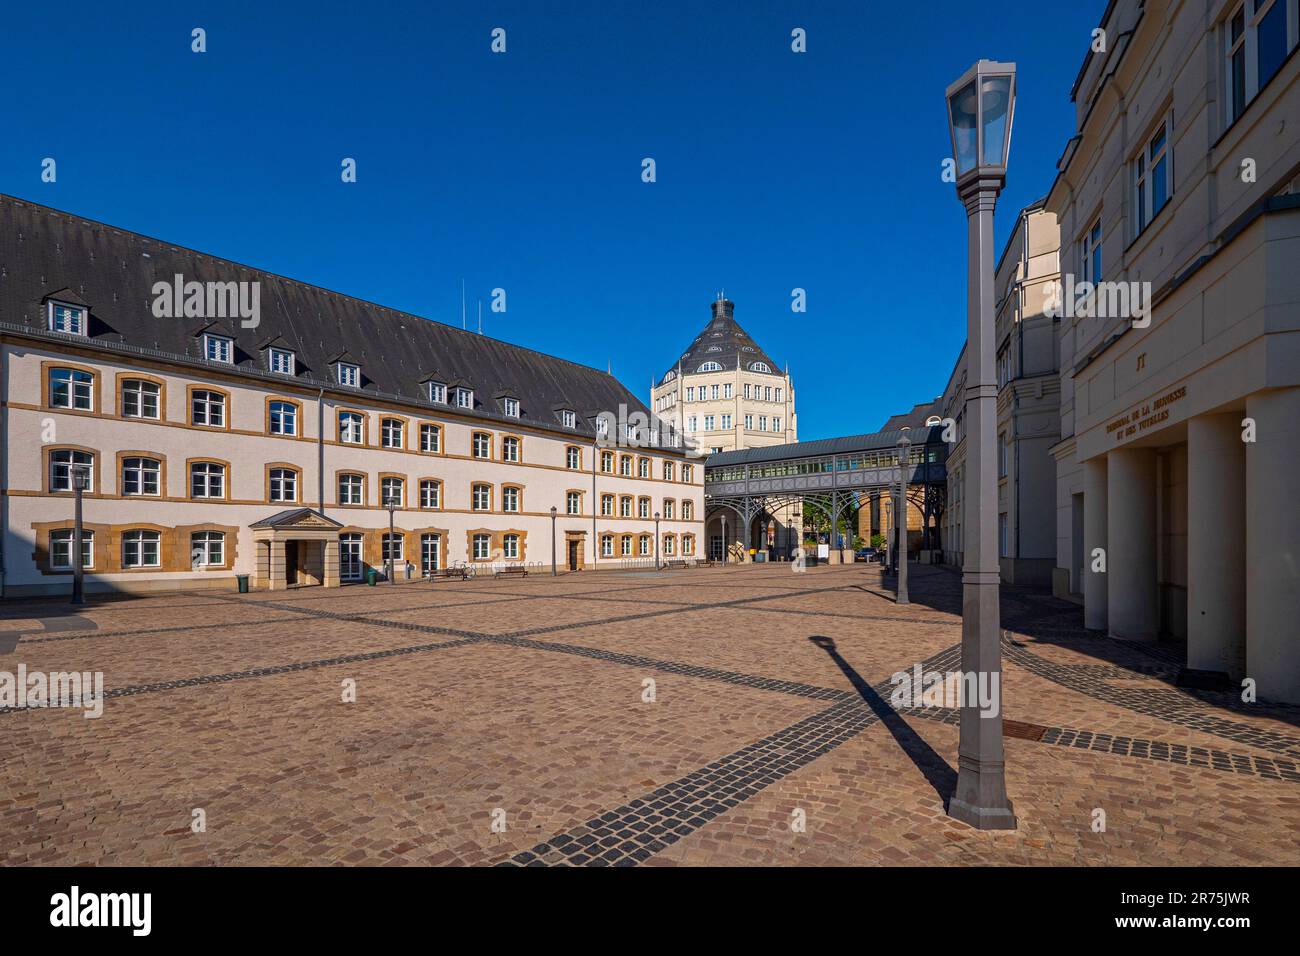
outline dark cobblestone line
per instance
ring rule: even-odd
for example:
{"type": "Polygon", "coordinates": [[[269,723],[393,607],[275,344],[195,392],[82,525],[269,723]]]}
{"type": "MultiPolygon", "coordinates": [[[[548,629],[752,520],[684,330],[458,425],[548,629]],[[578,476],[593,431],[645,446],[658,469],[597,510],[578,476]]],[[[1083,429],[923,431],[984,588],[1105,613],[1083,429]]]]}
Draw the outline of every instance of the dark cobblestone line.
{"type": "Polygon", "coordinates": [[[24,645],[54,642],[145,635],[218,629],[234,630],[246,626],[259,626],[296,620],[290,617],[236,623],[196,624],[155,628],[141,628],[129,630],[105,631],[93,631],[37,637],[31,635],[41,632],[34,632],[24,636],[19,644],[24,645]]]}
{"type": "Polygon", "coordinates": [[[861,733],[879,718],[861,703],[841,703],[811,716],[713,762],[641,797],[589,820],[499,864],[503,866],[636,866],[758,793],[861,733]]]}
{"type": "Polygon", "coordinates": [[[729,671],[721,669],[612,651],[586,646],[536,640],[508,635],[493,636],[488,635],[481,638],[481,643],[492,643],[564,654],[707,680],[711,680],[817,700],[854,700],[858,696],[854,691],[816,686],[799,682],[729,671]]]}
{"type": "MultiPolygon", "coordinates": [[[[1175,691],[1160,693],[1149,690],[1113,687],[1093,672],[1077,672],[1075,667],[1049,661],[1004,639],[1004,653],[1009,660],[1040,676],[1085,695],[1181,726],[1201,731],[1242,744],[1290,756],[1300,756],[1300,738],[1267,730],[1216,716],[1205,711],[1206,702],[1175,691]]],[[[1258,713],[1266,715],[1272,710],[1287,714],[1292,708],[1259,705],[1258,713]]],[[[1225,700],[1222,706],[1231,707],[1225,700]]]]}
{"type": "MultiPolygon", "coordinates": [[[[764,789],[843,744],[881,719],[856,692],[845,692],[849,698],[725,756],[650,793],[587,821],[505,861],[499,866],[636,866],[764,789]]],[[[960,653],[960,645],[939,652],[920,664],[923,670],[942,668],[960,653]]],[[[874,689],[891,686],[886,679],[874,689]]]]}
{"type": "MultiPolygon", "coordinates": [[[[345,656],[264,667],[222,674],[183,678],[106,690],[102,696],[106,700],[138,695],[262,677],[279,675],[345,664],[360,663],[473,644],[476,640],[466,639],[405,647],[345,656]]],[[[0,715],[44,708],[0,707],[0,715]]]]}
{"type": "MultiPolygon", "coordinates": [[[[1034,742],[1122,756],[1166,762],[1274,779],[1287,780],[1300,783],[1300,762],[1236,753],[1221,750],[1072,728],[1050,727],[1035,727],[1041,734],[1034,742]]],[[[934,707],[911,707],[897,710],[903,716],[920,718],[956,726],[960,726],[960,710],[956,708],[934,707]]]]}

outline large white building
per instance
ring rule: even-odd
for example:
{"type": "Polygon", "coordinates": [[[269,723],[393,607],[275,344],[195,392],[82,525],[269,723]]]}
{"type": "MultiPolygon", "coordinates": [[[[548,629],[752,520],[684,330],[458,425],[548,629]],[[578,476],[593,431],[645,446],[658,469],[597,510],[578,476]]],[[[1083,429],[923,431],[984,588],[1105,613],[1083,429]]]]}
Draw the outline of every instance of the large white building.
{"type": "MultiPolygon", "coordinates": [[[[794,386],[787,368],[783,370],[734,319],[734,304],[720,294],[712,304],[710,321],[651,389],[651,406],[655,414],[689,439],[705,454],[792,443],[798,441],[794,386]]],[[[750,538],[752,547],[779,546],[786,551],[797,544],[803,516],[800,506],[787,503],[756,520],[760,532],[750,538]]],[[[744,537],[733,514],[711,514],[707,531],[708,556],[718,560],[729,547],[744,537]]]]}
{"type": "Polygon", "coordinates": [[[67,592],[72,569],[73,471],[86,468],[84,563],[89,591],[231,586],[237,573],[269,588],[359,581],[368,567],[426,570],[448,566],[518,564],[579,569],[694,556],[701,552],[703,463],[675,447],[660,446],[653,428],[632,428],[619,413],[647,411],[627,389],[604,372],[27,202],[0,195],[0,388],[3,392],[3,568],[0,578],[5,596],[67,592]],[[260,312],[250,319],[231,307],[256,290],[260,312]]]}

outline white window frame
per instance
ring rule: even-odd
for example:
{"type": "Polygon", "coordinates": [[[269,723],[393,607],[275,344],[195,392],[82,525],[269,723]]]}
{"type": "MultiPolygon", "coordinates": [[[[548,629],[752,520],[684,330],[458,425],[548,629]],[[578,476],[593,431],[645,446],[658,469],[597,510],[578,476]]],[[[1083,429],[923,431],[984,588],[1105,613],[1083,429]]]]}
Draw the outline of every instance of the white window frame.
{"type": "Polygon", "coordinates": [[[203,338],[204,350],[204,356],[206,360],[225,364],[233,364],[233,340],[229,337],[204,332],[203,338]]]}
{"type": "Polygon", "coordinates": [[[338,384],[349,387],[360,387],[360,370],[359,366],[355,364],[340,362],[336,364],[336,376],[338,384]]]}
{"type": "Polygon", "coordinates": [[[1174,196],[1174,152],[1172,147],[1173,129],[1173,115],[1170,109],[1150,130],[1144,138],[1142,148],[1132,159],[1132,197],[1135,214],[1134,221],[1134,237],[1141,235],[1154,219],[1168,204],[1174,196]],[[1154,182],[1154,169],[1161,161],[1165,162],[1165,196],[1160,206],[1156,207],[1152,186],[1154,182]],[[1152,148],[1162,128],[1164,132],[1163,143],[1158,150],[1152,148]]]}
{"type": "Polygon", "coordinates": [[[338,412],[338,419],[339,439],[341,443],[352,444],[364,444],[364,429],[365,417],[360,413],[348,410],[338,412]]]}
{"type": "Polygon", "coordinates": [[[380,505],[386,508],[391,498],[399,510],[405,508],[405,480],[398,476],[385,476],[380,479],[380,505]],[[396,494],[391,493],[395,490],[396,494]]]}
{"type": "MultiPolygon", "coordinates": [[[[72,552],[74,537],[74,529],[51,529],[49,540],[49,565],[52,570],[73,570],[72,552]],[[65,552],[62,560],[56,557],[59,550],[65,552]]],[[[82,569],[93,570],[94,547],[93,549],[94,532],[83,528],[82,535],[82,569]]]]}
{"type": "Polygon", "coordinates": [[[161,565],[161,536],[159,532],[145,529],[131,529],[122,533],[122,568],[155,568],[161,565]],[[152,544],[153,558],[149,561],[145,560],[147,544],[152,544]]]}
{"type": "Polygon", "coordinates": [[[514,463],[519,463],[521,456],[521,440],[514,436],[504,436],[501,441],[501,449],[502,461],[514,463]]]}
{"type": "Polygon", "coordinates": [[[97,376],[81,369],[62,367],[50,368],[47,386],[49,391],[48,398],[50,407],[78,411],[94,411],[97,376]],[[67,402],[59,402],[55,400],[55,383],[56,377],[66,381],[67,402]]]}
{"type": "Polygon", "coordinates": [[[566,493],[566,515],[574,516],[575,515],[581,515],[581,493],[572,491],[566,493]]]}
{"type": "Polygon", "coordinates": [[[420,508],[428,510],[441,509],[441,482],[435,479],[421,479],[419,484],[420,508]]]}
{"type": "Polygon", "coordinates": [[[201,461],[191,463],[189,477],[189,495],[191,499],[216,500],[224,500],[226,496],[227,478],[225,465],[216,462],[201,461]],[[198,482],[196,491],[196,477],[198,482]]]}
{"type": "Polygon", "coordinates": [[[517,560],[520,556],[520,537],[518,534],[508,533],[503,536],[502,541],[502,554],[504,558],[517,560]]]}
{"type": "Polygon", "coordinates": [[[365,481],[363,475],[356,473],[340,473],[337,480],[337,496],[339,505],[359,506],[364,505],[364,491],[365,481]]]}
{"type": "Polygon", "coordinates": [[[520,509],[520,505],[521,493],[519,487],[509,486],[503,486],[501,492],[502,511],[509,513],[518,513],[520,509]]]}
{"type": "Polygon", "coordinates": [[[454,391],[455,406],[459,408],[473,409],[473,390],[463,387],[457,387],[454,391]]]}
{"type": "Polygon", "coordinates": [[[491,539],[490,535],[484,534],[475,534],[472,538],[472,555],[474,560],[486,560],[490,557],[491,539]]]}
{"type": "Polygon", "coordinates": [[[447,389],[445,384],[439,382],[431,381],[427,383],[427,392],[429,401],[439,404],[447,404],[447,389]]]}
{"type": "Polygon", "coordinates": [[[291,436],[297,436],[298,432],[297,427],[298,406],[292,402],[280,400],[274,400],[269,403],[268,427],[270,435],[291,436]]]}
{"type": "Polygon", "coordinates": [[[1244,0],[1232,7],[1222,22],[1224,41],[1224,96],[1226,126],[1231,126],[1248,108],[1260,91],[1258,30],[1261,23],[1277,4],[1286,4],[1287,56],[1292,52],[1300,41],[1300,4],[1295,0],[1244,0]],[[1232,64],[1233,55],[1240,50],[1244,51],[1243,70],[1244,87],[1240,112],[1234,109],[1235,92],[1232,64]],[[1242,13],[1244,25],[1243,34],[1234,42],[1230,26],[1238,13],[1242,13]]]}
{"type": "Polygon", "coordinates": [[[1080,273],[1082,281],[1094,284],[1101,281],[1104,271],[1103,248],[1103,238],[1101,226],[1101,217],[1099,213],[1080,236],[1080,273]]]}
{"type": "Polygon", "coordinates": [[[161,387],[158,383],[142,379],[123,379],[121,390],[121,413],[123,417],[148,420],[159,420],[161,413],[161,387]],[[153,414],[145,414],[146,397],[151,397],[153,404],[153,414]],[[135,403],[135,412],[129,410],[129,399],[135,403]]]}
{"type": "Polygon", "coordinates": [[[288,468],[276,468],[270,470],[268,493],[271,502],[297,502],[298,474],[296,470],[288,468]]]}
{"type": "Polygon", "coordinates": [[[224,567],[226,563],[225,533],[218,531],[199,531],[190,533],[190,542],[191,567],[224,567]],[[196,561],[195,556],[199,550],[200,546],[202,550],[202,558],[196,561]],[[215,553],[217,560],[212,560],[215,553]]]}
{"type": "Polygon", "coordinates": [[[405,423],[402,419],[384,416],[381,420],[381,447],[392,449],[402,449],[404,445],[405,423]]]}
{"type": "Polygon", "coordinates": [[[427,453],[441,453],[441,447],[442,429],[440,425],[433,423],[422,423],[420,427],[420,433],[421,451],[427,453]],[[433,441],[428,440],[429,435],[433,435],[433,441]]]}
{"type": "Polygon", "coordinates": [[[121,492],[122,496],[139,497],[159,497],[163,494],[162,479],[162,464],[160,459],[144,456],[133,455],[122,459],[121,492]],[[137,490],[129,490],[128,474],[133,475],[133,482],[137,490]],[[153,490],[147,490],[151,480],[153,490]]]}
{"type": "Polygon", "coordinates": [[[272,346],[268,351],[268,369],[274,373],[292,376],[296,374],[296,357],[293,351],[272,346]]]}
{"type": "Polygon", "coordinates": [[[93,493],[95,489],[94,481],[95,455],[78,449],[58,448],[51,450],[49,458],[49,483],[51,492],[74,492],[72,473],[73,467],[85,467],[87,475],[86,493],[93,493]]]}
{"type": "Polygon", "coordinates": [[[486,512],[491,510],[491,487],[484,483],[476,483],[471,486],[471,511],[486,512]],[[480,507],[480,501],[483,503],[480,507]]]}
{"type": "Polygon", "coordinates": [[[564,427],[571,428],[576,427],[576,413],[571,410],[562,410],[562,423],[564,427]]]}
{"type": "Polygon", "coordinates": [[[488,433],[480,432],[473,432],[471,438],[471,447],[472,457],[484,460],[490,459],[491,449],[491,438],[488,433]]]}
{"type": "Polygon", "coordinates": [[[502,405],[505,416],[516,418],[520,418],[520,405],[518,399],[507,397],[502,400],[502,405]]]}
{"type": "Polygon", "coordinates": [[[87,335],[88,315],[85,307],[50,299],[47,305],[47,328],[51,331],[84,337],[87,335]],[[63,310],[62,316],[59,310],[63,310]]]}
{"type": "Polygon", "coordinates": [[[204,389],[196,389],[191,393],[190,424],[200,427],[225,428],[227,402],[225,393],[204,389]],[[204,421],[199,421],[195,412],[201,406],[204,411],[204,421]],[[214,422],[212,413],[214,408],[219,410],[220,421],[214,422]]]}

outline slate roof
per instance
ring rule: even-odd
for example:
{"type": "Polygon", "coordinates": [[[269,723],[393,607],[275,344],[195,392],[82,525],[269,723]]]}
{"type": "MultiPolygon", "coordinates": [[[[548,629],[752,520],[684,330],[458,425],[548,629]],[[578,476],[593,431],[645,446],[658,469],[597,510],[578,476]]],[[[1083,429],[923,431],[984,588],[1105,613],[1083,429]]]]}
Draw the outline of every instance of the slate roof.
{"type": "MultiPolygon", "coordinates": [[[[680,357],[682,375],[695,374],[701,364],[714,360],[725,370],[734,370],[739,362],[746,368],[757,362],[766,363],[773,374],[781,374],[780,366],[756,343],[734,319],[734,302],[720,298],[711,304],[712,318],[680,357]]],[[[666,371],[657,384],[663,384],[678,368],[678,361],[674,360],[672,366],[666,371]]]]}
{"type": "Polygon", "coordinates": [[[901,429],[904,425],[914,429],[924,426],[926,420],[932,416],[942,417],[943,397],[941,396],[929,402],[918,403],[908,412],[892,416],[882,425],[882,432],[901,429]]]}
{"type": "Polygon", "coordinates": [[[260,283],[260,325],[244,329],[238,317],[216,320],[235,340],[236,372],[275,380],[287,378],[267,372],[262,347],[271,340],[296,352],[296,384],[343,394],[380,396],[433,409],[445,407],[427,402],[420,383],[434,373],[448,384],[461,379],[475,390],[473,415],[508,422],[520,421],[558,430],[594,435],[591,419],[600,411],[647,412],[643,403],[609,373],[508,343],[26,201],[0,194],[0,325],[45,331],[43,299],[51,297],[88,303],[90,344],[139,348],[230,371],[230,366],[206,362],[197,332],[210,321],[197,318],[158,318],[153,314],[154,284],[182,275],[185,281],[255,281],[260,283]],[[336,385],[331,363],[344,354],[361,367],[361,389],[336,385]],[[507,394],[521,400],[520,419],[505,417],[497,396],[507,394]],[[561,412],[567,408],[578,414],[576,430],[562,428],[561,412]]]}
{"type": "MultiPolygon", "coordinates": [[[[790,461],[832,455],[841,455],[895,448],[902,433],[901,429],[868,434],[750,448],[711,454],[706,460],[705,469],[763,462],[790,461]]],[[[928,428],[911,428],[907,434],[913,445],[943,442],[941,425],[928,428]]]]}

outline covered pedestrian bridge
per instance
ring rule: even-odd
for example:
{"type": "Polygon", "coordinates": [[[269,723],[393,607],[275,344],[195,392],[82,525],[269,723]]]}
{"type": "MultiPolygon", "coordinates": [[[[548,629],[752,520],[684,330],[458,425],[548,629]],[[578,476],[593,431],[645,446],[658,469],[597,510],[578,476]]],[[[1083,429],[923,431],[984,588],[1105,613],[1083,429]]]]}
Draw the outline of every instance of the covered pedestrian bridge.
{"type": "Polygon", "coordinates": [[[705,462],[705,537],[708,556],[713,560],[732,559],[753,550],[766,552],[768,560],[786,560],[804,538],[804,505],[825,518],[830,529],[841,529],[846,516],[856,512],[862,515],[843,545],[850,546],[854,532],[867,537],[891,528],[900,475],[906,474],[909,526],[914,545],[926,551],[939,549],[938,528],[946,505],[947,445],[942,439],[941,425],[724,452],[710,455],[705,462]],[[898,441],[905,433],[911,441],[908,461],[900,465],[898,441]]]}

